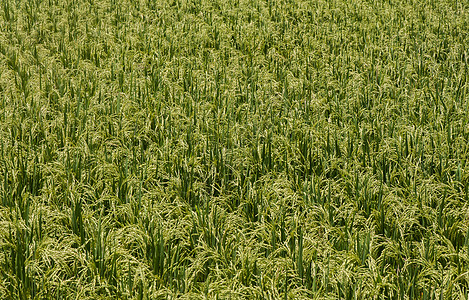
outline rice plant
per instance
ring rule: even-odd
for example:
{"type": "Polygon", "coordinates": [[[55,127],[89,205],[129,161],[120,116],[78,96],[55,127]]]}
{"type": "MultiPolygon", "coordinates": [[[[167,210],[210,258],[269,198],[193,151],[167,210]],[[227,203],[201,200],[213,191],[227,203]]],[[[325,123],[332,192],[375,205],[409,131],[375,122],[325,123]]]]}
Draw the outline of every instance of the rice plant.
{"type": "Polygon", "coordinates": [[[170,299],[467,299],[469,295],[468,143],[469,137],[468,49],[469,41],[469,6],[463,1],[261,0],[132,0],[22,1],[0,0],[0,298],[5,299],[170,299]]]}

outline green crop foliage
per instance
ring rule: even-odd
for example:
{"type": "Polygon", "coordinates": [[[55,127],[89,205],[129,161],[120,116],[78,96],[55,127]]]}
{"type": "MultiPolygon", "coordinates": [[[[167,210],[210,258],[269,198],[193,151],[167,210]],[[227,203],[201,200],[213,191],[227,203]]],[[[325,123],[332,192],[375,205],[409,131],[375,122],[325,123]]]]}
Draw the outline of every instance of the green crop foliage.
{"type": "Polygon", "coordinates": [[[265,0],[65,0],[0,0],[0,299],[458,299],[469,298],[469,49],[469,3],[452,0],[265,0]]]}

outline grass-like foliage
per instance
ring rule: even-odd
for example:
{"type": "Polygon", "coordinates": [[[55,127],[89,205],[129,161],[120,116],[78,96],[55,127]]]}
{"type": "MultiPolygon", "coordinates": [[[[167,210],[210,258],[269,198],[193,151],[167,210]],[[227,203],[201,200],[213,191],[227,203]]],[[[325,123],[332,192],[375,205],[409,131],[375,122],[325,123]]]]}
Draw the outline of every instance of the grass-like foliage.
{"type": "Polygon", "coordinates": [[[468,1],[440,0],[0,0],[0,299],[467,299],[469,290],[469,212],[468,208],[469,154],[469,6],[468,1]]]}

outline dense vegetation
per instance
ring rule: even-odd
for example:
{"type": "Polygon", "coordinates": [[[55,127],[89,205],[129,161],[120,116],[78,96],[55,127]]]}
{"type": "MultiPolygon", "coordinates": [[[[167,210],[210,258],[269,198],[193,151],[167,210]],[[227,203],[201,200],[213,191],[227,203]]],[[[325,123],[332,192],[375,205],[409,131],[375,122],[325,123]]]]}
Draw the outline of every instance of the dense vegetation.
{"type": "Polygon", "coordinates": [[[197,298],[266,299],[466,299],[469,291],[469,215],[468,204],[469,98],[468,87],[469,3],[455,0],[216,0],[0,0],[0,299],[87,299],[108,298],[135,299],[197,298]]]}

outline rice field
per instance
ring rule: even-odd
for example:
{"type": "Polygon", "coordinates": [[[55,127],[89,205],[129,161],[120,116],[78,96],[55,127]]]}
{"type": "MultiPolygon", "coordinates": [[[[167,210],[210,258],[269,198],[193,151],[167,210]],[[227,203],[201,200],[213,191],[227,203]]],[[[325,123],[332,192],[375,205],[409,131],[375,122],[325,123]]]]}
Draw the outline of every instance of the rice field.
{"type": "Polygon", "coordinates": [[[0,299],[467,299],[469,294],[469,72],[469,2],[451,0],[7,0],[0,0],[0,299]]]}

